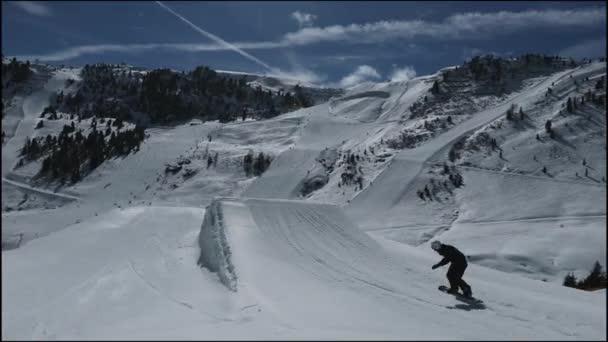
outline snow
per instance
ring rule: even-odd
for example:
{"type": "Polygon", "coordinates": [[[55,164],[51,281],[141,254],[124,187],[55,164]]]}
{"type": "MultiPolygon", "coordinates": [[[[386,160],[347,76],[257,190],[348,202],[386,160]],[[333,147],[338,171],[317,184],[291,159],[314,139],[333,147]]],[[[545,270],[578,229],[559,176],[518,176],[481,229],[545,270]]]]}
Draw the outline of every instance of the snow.
{"type": "Polygon", "coordinates": [[[270,74],[260,74],[245,72],[238,71],[218,70],[214,70],[221,74],[233,75],[241,77],[245,76],[251,80],[247,82],[254,86],[259,85],[266,89],[270,89],[274,91],[278,90],[280,88],[285,88],[290,86],[294,86],[298,84],[309,87],[314,87],[314,85],[310,83],[301,81],[296,79],[270,74]]]}
{"type": "MultiPolygon", "coordinates": [[[[18,209],[2,212],[2,339],[576,339],[606,339],[606,290],[587,292],[564,287],[560,283],[568,272],[585,277],[595,260],[606,259],[606,185],[598,179],[605,176],[605,114],[587,107],[573,115],[560,114],[560,106],[568,96],[579,95],[595,82],[586,83],[577,91],[573,81],[605,74],[605,63],[595,63],[530,80],[526,87],[506,97],[479,101],[482,110],[453,117],[456,124],[409,149],[391,149],[381,142],[407,128],[416,129],[426,118],[409,118],[410,106],[425,96],[439,73],[406,81],[357,85],[326,102],[263,121],[211,122],[150,128],[139,152],[106,161],[81,182],[58,189],[29,183],[37,165],[12,169],[25,138],[60,131],[63,119],[33,130],[51,92],[65,90],[66,78],[78,79],[77,69],[43,70],[31,86],[32,92],[16,95],[3,121],[9,140],[3,146],[3,203],[18,209]],[[441,258],[428,247],[433,238],[460,248],[470,259],[465,278],[485,306],[470,306],[436,290],[445,280],[445,268],[432,271],[429,267],[441,258]],[[461,158],[450,165],[464,176],[464,186],[431,202],[420,200],[415,193],[438,176],[452,144],[461,139],[467,140],[461,158]],[[363,189],[338,185],[349,152],[362,156],[363,189]],[[261,177],[246,176],[241,161],[250,150],[272,156],[272,165],[261,177]],[[530,128],[505,122],[504,113],[514,103],[527,111],[530,128]],[[503,158],[475,142],[482,132],[498,139],[503,158]],[[550,118],[561,139],[536,141],[550,118]],[[303,195],[303,185],[317,180],[322,187],[303,195]],[[182,170],[172,174],[164,169],[181,161],[182,170]],[[207,158],[218,152],[218,162],[208,167],[207,158]],[[554,98],[544,98],[547,87],[554,88],[554,98]]],[[[446,104],[437,117],[452,111],[446,104]]]]}
{"type": "Polygon", "coordinates": [[[460,212],[459,221],[464,222],[475,222],[545,218],[555,217],[590,216],[598,216],[605,215],[606,205],[606,187],[601,185],[569,181],[561,181],[545,177],[524,176],[506,173],[488,172],[484,170],[466,169],[464,173],[464,183],[470,185],[468,191],[462,194],[460,200],[462,204],[460,212]],[[493,194],[500,194],[500,196],[483,196],[488,193],[493,194]],[[509,203],[508,207],[503,203],[509,203]]]}
{"type": "Polygon", "coordinates": [[[444,281],[442,272],[426,270],[439,258],[429,249],[419,250],[379,238],[373,239],[362,232],[335,206],[296,201],[233,198],[216,200],[208,210],[223,213],[224,220],[202,224],[203,209],[183,207],[135,207],[111,211],[95,219],[30,242],[18,249],[3,252],[3,339],[73,339],[106,338],[146,339],[199,337],[228,339],[279,338],[484,339],[602,339],[605,333],[605,291],[593,293],[583,292],[471,265],[466,279],[474,285],[474,294],[484,300],[484,308],[471,308],[433,289],[444,281]],[[222,285],[215,274],[195,266],[198,253],[196,234],[208,229],[210,224],[223,230],[227,239],[216,244],[217,252],[230,248],[229,260],[234,266],[238,291],[230,291],[222,285]],[[40,290],[40,280],[44,280],[44,291],[40,290]]]}
{"type": "MultiPolygon", "coordinates": [[[[425,162],[431,162],[446,158],[448,149],[452,143],[464,135],[471,133],[477,128],[503,116],[512,103],[518,103],[522,105],[533,101],[544,95],[548,86],[567,77],[573,71],[564,71],[547,78],[543,81],[511,96],[509,100],[498,106],[479,112],[475,116],[418,148],[403,150],[397,154],[390,164],[374,181],[374,187],[369,187],[355,198],[347,210],[355,217],[363,221],[359,224],[364,226],[379,216],[389,217],[394,220],[406,221],[408,217],[399,217],[400,209],[398,205],[402,199],[409,183],[420,173],[425,162]],[[389,213],[385,215],[381,215],[371,218],[366,214],[370,211],[376,213],[389,213]]],[[[590,69],[596,71],[605,71],[605,64],[596,64],[590,69]]],[[[394,225],[394,222],[387,222],[386,225],[394,225]]]]}

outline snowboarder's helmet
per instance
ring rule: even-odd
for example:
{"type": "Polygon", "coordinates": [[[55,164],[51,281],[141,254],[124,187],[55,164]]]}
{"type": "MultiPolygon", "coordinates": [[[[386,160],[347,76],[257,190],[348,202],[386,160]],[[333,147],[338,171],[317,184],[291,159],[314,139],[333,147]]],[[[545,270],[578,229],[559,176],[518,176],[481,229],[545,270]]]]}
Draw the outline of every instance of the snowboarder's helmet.
{"type": "Polygon", "coordinates": [[[431,243],[431,247],[433,250],[437,250],[441,248],[442,243],[436,240],[431,243]]]}

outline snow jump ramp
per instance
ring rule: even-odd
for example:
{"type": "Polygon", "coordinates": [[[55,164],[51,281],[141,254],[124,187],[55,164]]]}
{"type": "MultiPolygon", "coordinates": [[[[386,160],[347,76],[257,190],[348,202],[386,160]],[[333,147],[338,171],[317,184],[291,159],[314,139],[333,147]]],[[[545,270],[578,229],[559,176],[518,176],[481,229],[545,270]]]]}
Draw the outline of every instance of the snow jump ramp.
{"type": "Polygon", "coordinates": [[[348,269],[355,270],[354,261],[363,258],[367,259],[366,263],[357,265],[363,268],[378,258],[379,245],[350,221],[338,206],[290,200],[282,200],[230,198],[221,198],[213,201],[207,208],[199,238],[201,250],[199,265],[217,273],[223,284],[233,291],[238,290],[239,278],[246,278],[247,270],[257,266],[250,263],[256,258],[266,264],[279,260],[283,263],[299,265],[317,276],[335,277],[337,269],[348,269]]]}
{"type": "Polygon", "coordinates": [[[207,208],[199,235],[200,255],[198,261],[200,265],[216,273],[221,281],[244,307],[301,337],[361,338],[455,339],[479,339],[485,337],[504,339],[571,339],[604,337],[603,308],[594,304],[602,294],[580,293],[558,285],[548,284],[472,265],[466,277],[474,286],[474,294],[485,301],[486,309],[473,310],[436,290],[445,278],[444,272],[432,272],[429,267],[439,258],[430,251],[407,246],[388,245],[383,241],[373,239],[354,224],[338,206],[299,201],[245,198],[220,198],[213,201],[207,208]],[[575,310],[577,319],[565,311],[575,310]]]}

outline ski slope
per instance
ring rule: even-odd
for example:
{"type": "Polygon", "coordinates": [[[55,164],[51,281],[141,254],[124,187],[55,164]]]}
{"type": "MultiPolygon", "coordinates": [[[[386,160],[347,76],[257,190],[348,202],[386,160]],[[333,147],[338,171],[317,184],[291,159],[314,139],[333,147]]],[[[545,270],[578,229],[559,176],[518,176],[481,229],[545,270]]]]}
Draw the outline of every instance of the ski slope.
{"type": "Polygon", "coordinates": [[[451,129],[419,147],[400,151],[391,162],[375,180],[373,186],[368,187],[354,198],[346,210],[365,230],[365,226],[390,226],[407,222],[408,218],[401,215],[404,197],[410,183],[421,173],[424,163],[442,160],[446,160],[448,149],[452,143],[461,137],[490,122],[504,115],[507,109],[514,103],[525,106],[542,97],[551,84],[567,78],[571,75],[575,75],[580,78],[599,71],[605,72],[605,63],[597,63],[582,70],[569,70],[557,73],[538,82],[532,86],[510,96],[508,100],[498,106],[477,113],[470,119],[451,129]],[[369,217],[369,212],[375,213],[369,217]]]}
{"type": "MultiPolygon", "coordinates": [[[[31,207],[2,214],[2,339],[506,339],[606,340],[606,290],[586,292],[560,286],[565,273],[572,271],[582,278],[594,261],[606,259],[606,183],[571,175],[573,169],[566,167],[553,177],[509,168],[497,169],[493,159],[486,157],[484,167],[458,165],[467,185],[442,205],[421,203],[414,194],[427,180],[429,167],[444,160],[452,143],[472,133],[481,131],[501,117],[513,103],[536,110],[559,110],[540,102],[550,84],[563,101],[571,92],[573,80],[605,73],[605,63],[594,63],[541,78],[493,107],[481,111],[413,149],[389,150],[379,148],[381,139],[407,125],[417,124],[406,119],[408,107],[427,93],[438,73],[406,81],[355,86],[329,102],[262,121],[212,122],[149,129],[138,153],[106,161],[82,181],[58,192],[25,184],[35,167],[11,170],[25,137],[36,133],[32,128],[51,91],[63,89],[65,79],[76,77],[70,69],[53,71],[39,81],[41,88],[23,97],[8,118],[17,123],[8,143],[3,146],[3,181],[10,192],[3,190],[3,198],[19,198],[21,191],[62,202],[62,206],[52,210],[31,207]],[[338,187],[339,169],[329,176],[328,184],[305,197],[300,191],[305,181],[323,172],[318,160],[339,153],[360,152],[370,147],[378,148],[372,158],[386,158],[384,162],[364,164],[366,180],[362,191],[338,187]],[[429,267],[441,259],[426,243],[435,238],[464,250],[470,261],[465,278],[473,287],[473,295],[485,301],[484,307],[467,305],[435,289],[446,282],[444,268],[432,271],[429,267]],[[260,177],[245,176],[241,159],[251,150],[273,156],[271,167],[260,177]],[[186,158],[196,174],[190,178],[166,173],[166,166],[186,158]],[[217,165],[207,166],[207,156],[220,155],[217,165]]],[[[599,146],[586,148],[584,130],[574,149],[589,159],[591,178],[605,174],[599,146]]],[[[504,145],[505,157],[512,161],[530,159],[530,151],[521,147],[535,133],[530,129],[524,139],[511,139],[504,145]]]]}
{"type": "Polygon", "coordinates": [[[363,339],[605,339],[605,291],[584,292],[519,277],[473,265],[468,270],[466,279],[473,285],[474,295],[484,300],[484,307],[470,306],[436,290],[437,285],[445,282],[444,270],[431,272],[429,267],[440,258],[428,249],[420,250],[387,240],[371,238],[356,227],[337,206],[295,201],[233,198],[216,200],[205,214],[202,209],[183,207],[136,207],[108,212],[102,216],[35,240],[17,249],[3,252],[2,339],[363,339]],[[218,275],[196,265],[200,251],[196,242],[197,235],[224,239],[205,239],[203,252],[202,263],[208,266],[219,262],[230,266],[217,269],[218,273],[232,272],[231,276],[218,275]],[[221,282],[220,278],[235,280],[232,290],[221,282]]]}

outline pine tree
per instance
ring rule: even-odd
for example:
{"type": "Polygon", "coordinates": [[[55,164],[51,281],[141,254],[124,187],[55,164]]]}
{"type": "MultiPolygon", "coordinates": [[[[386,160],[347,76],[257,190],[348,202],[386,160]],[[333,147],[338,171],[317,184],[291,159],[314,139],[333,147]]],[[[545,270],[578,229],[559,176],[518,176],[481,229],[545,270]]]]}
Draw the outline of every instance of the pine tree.
{"type": "Polygon", "coordinates": [[[455,182],[456,182],[455,186],[458,188],[462,186],[464,184],[463,179],[463,178],[460,174],[456,174],[454,178],[455,182]]]}
{"type": "Polygon", "coordinates": [[[524,118],[524,114],[523,109],[521,106],[519,112],[520,120],[522,120],[523,122],[524,118]]]}
{"type": "Polygon", "coordinates": [[[435,82],[433,84],[431,91],[434,94],[439,94],[440,92],[439,84],[437,80],[435,80],[435,82]]]}
{"type": "Polygon", "coordinates": [[[264,152],[260,152],[255,160],[253,164],[253,172],[255,176],[258,176],[262,174],[265,170],[264,171],[265,163],[265,157],[263,153],[264,152]]]}
{"type": "Polygon", "coordinates": [[[564,279],[563,283],[563,287],[564,286],[575,288],[577,285],[577,280],[573,273],[568,273],[564,279]]]}
{"type": "Polygon", "coordinates": [[[572,101],[570,97],[568,97],[567,104],[567,111],[570,113],[574,112],[573,111],[573,106],[572,101]]]}
{"type": "Polygon", "coordinates": [[[605,286],[606,278],[606,273],[602,272],[602,268],[599,262],[600,261],[596,261],[590,274],[583,280],[579,283],[579,287],[585,289],[593,289],[598,288],[602,286],[602,281],[605,286]]]}
{"type": "Polygon", "coordinates": [[[547,133],[551,133],[552,131],[552,125],[551,120],[547,120],[545,126],[545,128],[547,133]]]}
{"type": "Polygon", "coordinates": [[[244,171],[247,176],[250,176],[252,172],[253,155],[253,151],[250,150],[247,155],[244,156],[243,164],[244,166],[244,171]]]}
{"type": "Polygon", "coordinates": [[[596,82],[595,88],[596,90],[600,90],[604,88],[604,78],[602,75],[601,79],[596,82]]]}
{"type": "Polygon", "coordinates": [[[450,149],[448,156],[450,161],[453,162],[457,159],[457,155],[453,147],[452,149],[450,149]]]}
{"type": "Polygon", "coordinates": [[[513,112],[511,108],[509,108],[506,113],[506,119],[510,121],[513,120],[513,112]]]}

